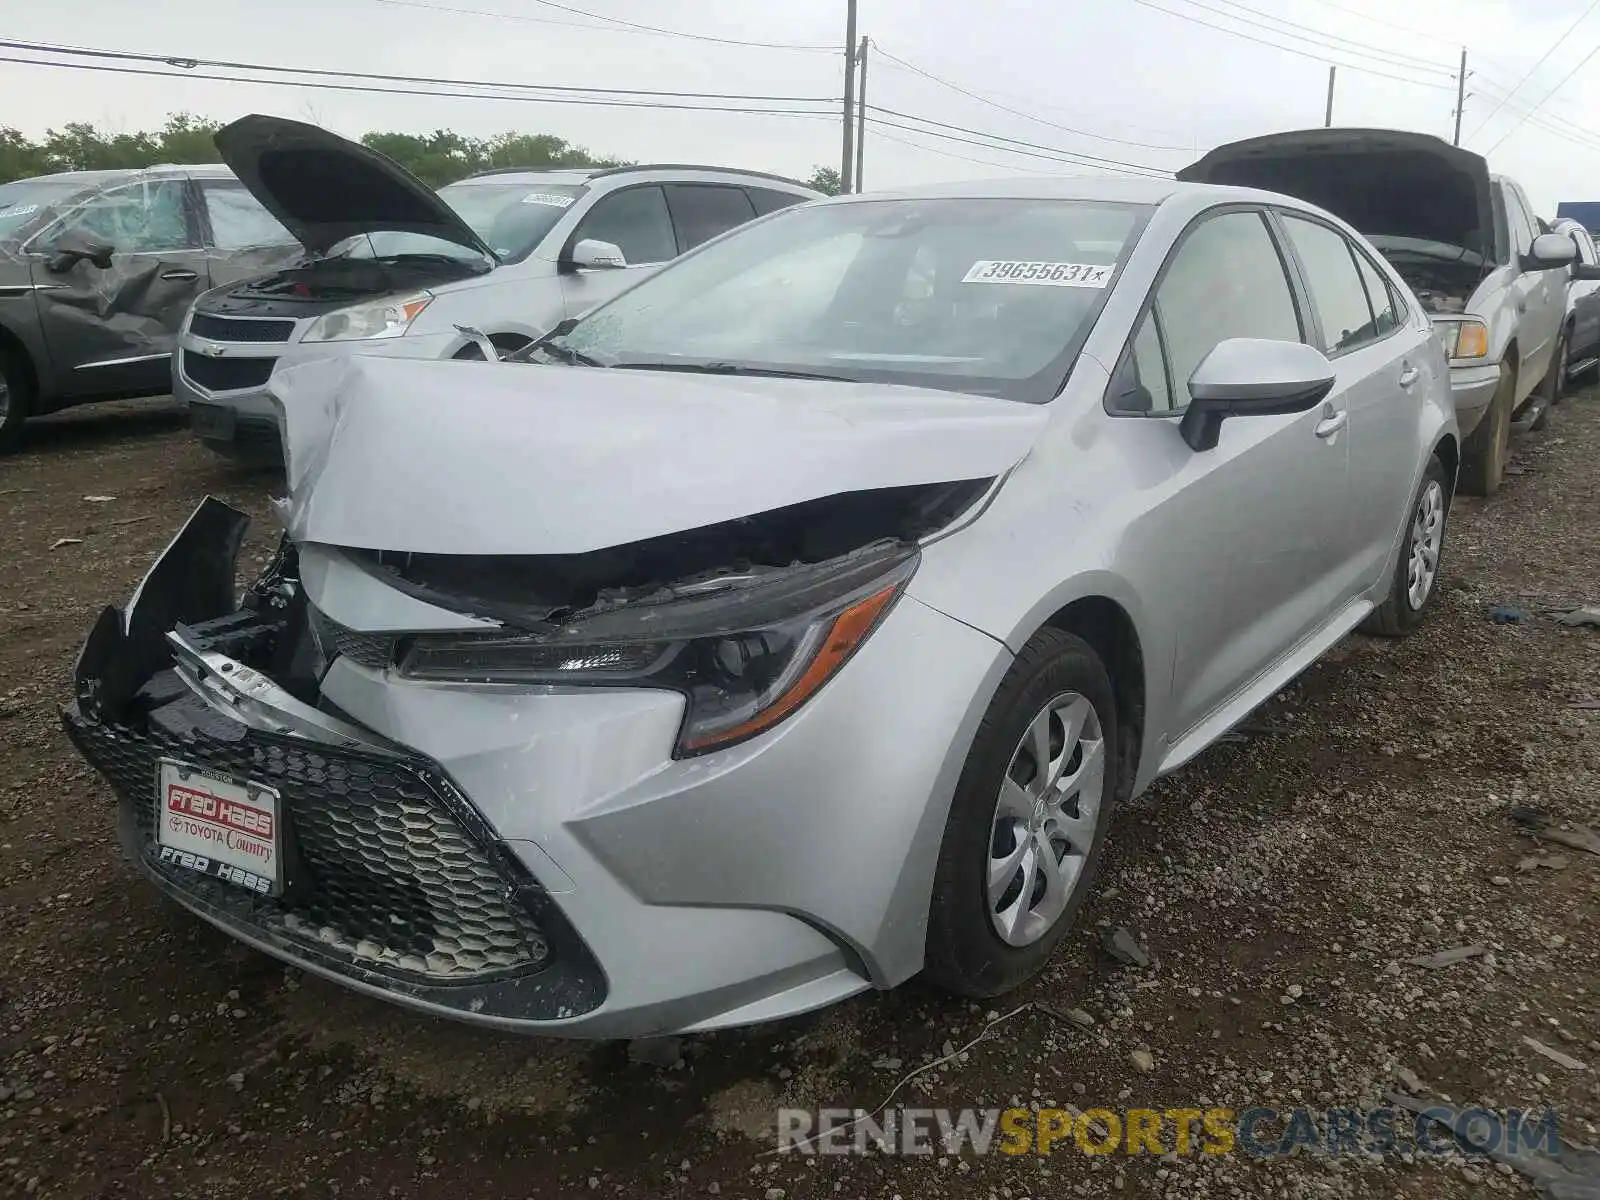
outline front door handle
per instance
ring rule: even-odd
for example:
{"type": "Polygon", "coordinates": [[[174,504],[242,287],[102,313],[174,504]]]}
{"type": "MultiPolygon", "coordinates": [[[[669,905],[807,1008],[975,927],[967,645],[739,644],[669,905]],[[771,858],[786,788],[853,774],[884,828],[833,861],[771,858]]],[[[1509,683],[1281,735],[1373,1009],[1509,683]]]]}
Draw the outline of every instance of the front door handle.
{"type": "Polygon", "coordinates": [[[1323,439],[1331,438],[1346,427],[1348,420],[1348,410],[1331,411],[1331,406],[1325,406],[1323,419],[1314,428],[1314,433],[1318,438],[1323,439]]]}
{"type": "Polygon", "coordinates": [[[1403,367],[1398,380],[1400,388],[1409,389],[1415,384],[1420,376],[1420,370],[1406,363],[1403,367]]]}
{"type": "Polygon", "coordinates": [[[187,269],[171,269],[162,273],[161,278],[168,281],[192,281],[198,278],[197,272],[187,269]]]}

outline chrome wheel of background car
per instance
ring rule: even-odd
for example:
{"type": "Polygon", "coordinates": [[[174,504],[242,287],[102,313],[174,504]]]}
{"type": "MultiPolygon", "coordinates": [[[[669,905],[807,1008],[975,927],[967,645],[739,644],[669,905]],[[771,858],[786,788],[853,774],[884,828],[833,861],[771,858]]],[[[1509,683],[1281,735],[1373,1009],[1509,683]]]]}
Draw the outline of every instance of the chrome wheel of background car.
{"type": "Polygon", "coordinates": [[[9,415],[11,400],[10,390],[3,376],[0,374],[0,424],[4,423],[9,415]]]}
{"type": "Polygon", "coordinates": [[[988,909],[995,931],[1006,944],[1019,948],[1035,943],[1051,930],[1072,898],[1093,845],[1107,779],[1105,746],[1099,714],[1084,696],[1069,691],[1052,699],[1031,721],[1013,753],[995,806],[986,884],[988,909]]]}
{"type": "Polygon", "coordinates": [[[1436,480],[1428,479],[1418,501],[1411,526],[1410,551],[1407,584],[1407,597],[1412,610],[1421,610],[1431,592],[1437,573],[1445,521],[1445,500],[1442,487],[1436,480]]]}

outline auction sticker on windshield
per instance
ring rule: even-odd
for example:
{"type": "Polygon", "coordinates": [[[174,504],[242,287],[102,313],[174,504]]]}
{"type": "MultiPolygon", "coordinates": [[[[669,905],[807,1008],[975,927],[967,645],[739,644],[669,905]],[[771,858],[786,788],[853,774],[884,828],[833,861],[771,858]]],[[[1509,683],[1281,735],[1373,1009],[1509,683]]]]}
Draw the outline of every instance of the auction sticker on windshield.
{"type": "Polygon", "coordinates": [[[211,876],[261,894],[276,894],[280,889],[280,795],[272,788],[249,786],[202,772],[177,761],[161,759],[157,771],[157,854],[160,861],[211,876]]]}
{"type": "Polygon", "coordinates": [[[1115,266],[1074,263],[999,260],[978,260],[962,278],[963,283],[1025,284],[1091,288],[1105,288],[1110,281],[1115,266]]]}
{"type": "Polygon", "coordinates": [[[574,202],[574,197],[555,194],[539,193],[528,193],[521,199],[520,204],[538,204],[563,208],[570,207],[574,202]]]}

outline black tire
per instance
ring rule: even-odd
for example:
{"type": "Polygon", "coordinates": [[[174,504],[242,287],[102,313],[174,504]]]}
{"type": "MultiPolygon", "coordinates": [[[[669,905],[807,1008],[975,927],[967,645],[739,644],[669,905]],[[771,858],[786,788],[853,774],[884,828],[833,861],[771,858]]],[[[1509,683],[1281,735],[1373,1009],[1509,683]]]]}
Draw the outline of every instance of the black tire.
{"type": "Polygon", "coordinates": [[[1410,594],[1410,567],[1414,533],[1424,498],[1432,487],[1437,487],[1442,506],[1439,548],[1441,555],[1447,530],[1451,490],[1448,474],[1436,454],[1431,457],[1421,481],[1409,507],[1406,528],[1388,595],[1383,602],[1361,625],[1362,631],[1376,636],[1399,637],[1410,633],[1422,620],[1428,604],[1438,589],[1437,565],[1433,580],[1420,605],[1413,604],[1410,594]]]}
{"type": "Polygon", "coordinates": [[[1497,492],[1503,479],[1508,449],[1516,376],[1514,363],[1501,363],[1502,378],[1489,407],[1464,442],[1458,478],[1458,489],[1461,494],[1473,496],[1489,496],[1497,492]]]}
{"type": "Polygon", "coordinates": [[[1105,666],[1087,642],[1060,630],[1045,627],[1024,646],[1001,683],[981,723],[955,791],[936,868],[926,943],[925,970],[930,980],[950,992],[969,997],[992,997],[1017,988],[1041,972],[1092,888],[1115,798],[1121,794],[1120,759],[1114,691],[1105,666]],[[1013,757],[1032,720],[1055,698],[1071,691],[1089,701],[1100,723],[1106,774],[1090,847],[1066,905],[1047,932],[1030,944],[1019,948],[1003,941],[991,922],[986,885],[987,864],[995,835],[996,802],[1013,757]]]}
{"type": "Polygon", "coordinates": [[[14,354],[0,348],[0,455],[14,451],[21,441],[24,425],[30,411],[33,398],[31,382],[25,366],[14,354]]]}

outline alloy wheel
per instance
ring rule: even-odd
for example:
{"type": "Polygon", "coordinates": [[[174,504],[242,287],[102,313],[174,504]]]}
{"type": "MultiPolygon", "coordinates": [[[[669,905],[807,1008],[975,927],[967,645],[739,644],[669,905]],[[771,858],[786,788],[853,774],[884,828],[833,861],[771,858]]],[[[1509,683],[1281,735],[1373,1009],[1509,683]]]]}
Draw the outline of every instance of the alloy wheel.
{"type": "Polygon", "coordinates": [[[986,900],[993,928],[1006,945],[1026,947],[1045,937],[1065,910],[1079,885],[1094,841],[1107,781],[1105,744],[1099,715],[1086,697],[1069,691],[1050,700],[1029,723],[1010,760],[994,812],[986,885],[986,900]]]}
{"type": "Polygon", "coordinates": [[[1445,521],[1445,503],[1442,486],[1435,480],[1429,478],[1418,500],[1411,528],[1407,585],[1407,599],[1413,611],[1420,611],[1426,602],[1436,579],[1445,521]]]}

